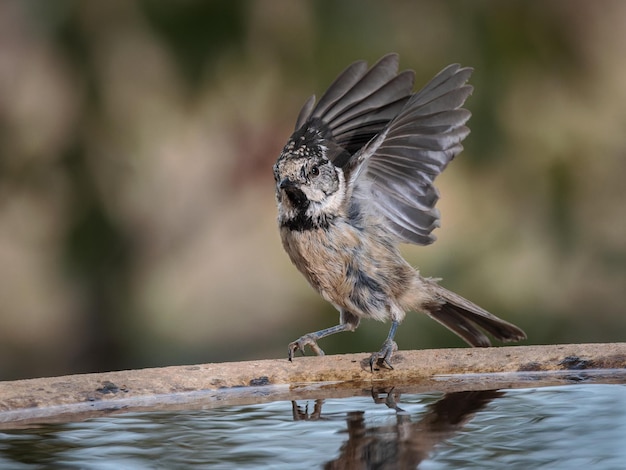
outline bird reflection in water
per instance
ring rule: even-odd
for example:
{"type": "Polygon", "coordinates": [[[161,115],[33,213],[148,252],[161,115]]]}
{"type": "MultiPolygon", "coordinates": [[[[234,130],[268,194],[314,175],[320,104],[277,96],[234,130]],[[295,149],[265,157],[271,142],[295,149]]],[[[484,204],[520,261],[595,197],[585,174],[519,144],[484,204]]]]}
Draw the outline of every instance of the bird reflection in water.
{"type": "MultiPolygon", "coordinates": [[[[390,390],[371,391],[375,403],[382,403],[397,412],[395,422],[387,424],[367,427],[363,411],[348,412],[346,417],[348,438],[341,447],[339,456],[326,464],[325,469],[394,469],[415,468],[424,460],[428,459],[436,445],[450,438],[462,429],[475,413],[479,411],[494,399],[504,395],[499,391],[465,391],[445,394],[440,400],[428,406],[425,412],[418,421],[413,422],[410,415],[399,406],[400,393],[390,390]]],[[[308,413],[308,404],[303,408],[292,402],[293,420],[323,420],[322,411],[323,400],[316,400],[312,412],[308,413]]]]}

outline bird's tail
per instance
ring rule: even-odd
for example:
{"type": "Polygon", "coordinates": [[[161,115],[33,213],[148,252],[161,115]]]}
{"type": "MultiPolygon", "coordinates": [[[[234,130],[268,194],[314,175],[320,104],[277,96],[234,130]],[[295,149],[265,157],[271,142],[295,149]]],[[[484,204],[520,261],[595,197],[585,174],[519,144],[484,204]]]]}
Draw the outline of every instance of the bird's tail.
{"type": "Polygon", "coordinates": [[[473,347],[491,347],[491,342],[482,330],[486,331],[499,340],[505,342],[513,342],[526,339],[526,333],[518,327],[497,317],[462,297],[438,285],[436,285],[436,295],[442,303],[427,309],[428,315],[458,335],[473,347]]]}

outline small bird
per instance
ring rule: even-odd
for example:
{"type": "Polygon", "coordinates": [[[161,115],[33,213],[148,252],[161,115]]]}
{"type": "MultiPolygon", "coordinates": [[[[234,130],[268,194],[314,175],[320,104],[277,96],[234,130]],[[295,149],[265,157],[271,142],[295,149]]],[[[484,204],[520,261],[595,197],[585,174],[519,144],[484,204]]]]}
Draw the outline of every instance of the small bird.
{"type": "Polygon", "coordinates": [[[372,370],[382,367],[393,368],[390,360],[397,347],[394,336],[407,311],[421,311],[454,332],[472,346],[485,347],[492,345],[482,329],[502,341],[518,341],[527,337],[520,328],[497,317],[471,302],[439,285],[436,279],[422,277],[398,252],[399,243],[427,245],[434,241],[433,229],[439,226],[439,212],[435,207],[439,194],[432,182],[462,149],[461,141],[470,133],[465,125],[471,114],[462,106],[473,89],[467,82],[473,70],[456,64],[446,67],[418,92],[413,92],[414,72],[409,70],[398,73],[399,55],[391,53],[383,57],[369,69],[365,61],[355,62],[336,78],[316,105],[314,94],[300,111],[293,133],[273,167],[280,233],[283,245],[292,262],[319,294],[339,310],[339,324],[301,337],[288,345],[288,360],[308,345],[318,355],[324,354],[317,342],[328,335],[356,329],[363,318],[392,322],[389,333],[379,352],[372,354],[369,362],[372,370]]]}

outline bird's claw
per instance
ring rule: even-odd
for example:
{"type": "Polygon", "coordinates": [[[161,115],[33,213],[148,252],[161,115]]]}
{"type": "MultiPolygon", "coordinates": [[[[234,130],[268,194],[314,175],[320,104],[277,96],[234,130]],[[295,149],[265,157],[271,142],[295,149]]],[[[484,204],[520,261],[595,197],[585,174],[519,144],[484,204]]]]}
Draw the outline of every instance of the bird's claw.
{"type": "Polygon", "coordinates": [[[316,337],[312,334],[308,334],[301,337],[297,340],[293,342],[288,345],[288,360],[291,362],[296,352],[296,351],[300,350],[303,356],[305,355],[305,347],[308,345],[313,351],[316,355],[321,356],[325,355],[324,351],[318,346],[316,337]]]}
{"type": "Polygon", "coordinates": [[[382,347],[380,351],[372,354],[369,361],[371,371],[378,370],[382,368],[394,369],[390,362],[390,360],[394,352],[398,350],[398,347],[395,341],[389,339],[384,342],[382,347]],[[375,368],[374,366],[378,366],[375,368]]]}

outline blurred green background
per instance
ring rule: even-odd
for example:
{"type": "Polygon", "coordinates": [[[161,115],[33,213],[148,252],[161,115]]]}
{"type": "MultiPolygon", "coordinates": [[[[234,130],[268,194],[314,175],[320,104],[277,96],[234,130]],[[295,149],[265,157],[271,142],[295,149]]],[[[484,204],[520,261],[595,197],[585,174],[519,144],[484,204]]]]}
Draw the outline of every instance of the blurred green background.
{"type": "MultiPolygon", "coordinates": [[[[449,62],[473,66],[475,92],[466,105],[473,113],[464,152],[440,178],[442,227],[437,230],[438,242],[428,247],[407,247],[402,251],[426,276],[443,277],[442,284],[527,330],[530,344],[565,342],[620,341],[626,337],[624,307],[626,279],[626,2],[548,1],[422,1],[416,2],[251,0],[247,1],[137,1],[1,0],[0,5],[0,379],[202,362],[285,357],[287,344],[304,333],[336,324],[338,314],[311,290],[283,253],[277,230],[271,166],[291,133],[299,108],[314,91],[318,96],[342,69],[356,59],[375,60],[391,50],[400,53],[402,67],[416,70],[418,88],[449,62]]],[[[396,336],[401,349],[462,346],[462,341],[423,315],[410,314],[396,336]]],[[[377,351],[389,326],[365,321],[357,332],[321,341],[327,353],[377,351]]]]}

